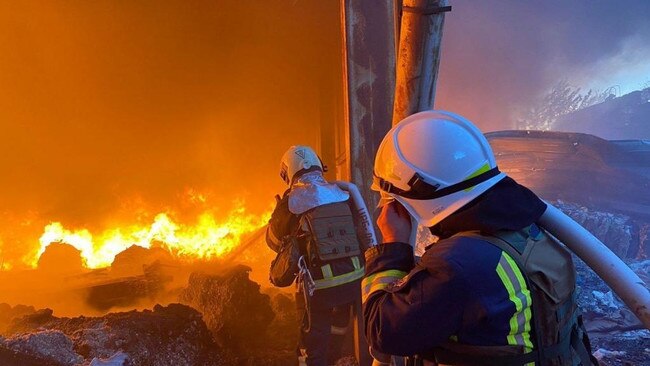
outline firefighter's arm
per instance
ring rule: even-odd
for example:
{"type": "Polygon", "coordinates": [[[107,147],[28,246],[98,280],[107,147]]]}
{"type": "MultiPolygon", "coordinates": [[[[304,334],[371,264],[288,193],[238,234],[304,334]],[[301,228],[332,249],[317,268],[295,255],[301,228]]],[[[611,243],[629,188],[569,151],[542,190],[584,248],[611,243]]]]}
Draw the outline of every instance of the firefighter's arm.
{"type": "Polygon", "coordinates": [[[413,249],[407,242],[411,231],[411,220],[407,210],[394,200],[384,205],[377,221],[385,243],[366,252],[366,275],[362,283],[362,298],[367,337],[372,348],[383,353],[397,355],[411,355],[420,353],[446,340],[456,332],[460,320],[462,307],[459,303],[463,298],[459,295],[456,272],[441,256],[425,256],[416,267],[414,266],[413,249]]]}
{"type": "Polygon", "coordinates": [[[296,228],[297,222],[297,217],[288,210],[288,196],[286,191],[282,198],[276,201],[276,206],[269,221],[266,232],[266,242],[269,247],[276,252],[279,252],[282,245],[282,239],[293,232],[296,228]]]}
{"type": "Polygon", "coordinates": [[[385,354],[406,356],[423,353],[447,340],[456,333],[462,321],[462,313],[464,298],[462,280],[453,265],[440,259],[427,258],[413,268],[413,258],[411,246],[405,243],[391,243],[372,248],[366,252],[367,274],[362,283],[363,310],[366,327],[366,334],[370,345],[373,349],[385,354]]]}

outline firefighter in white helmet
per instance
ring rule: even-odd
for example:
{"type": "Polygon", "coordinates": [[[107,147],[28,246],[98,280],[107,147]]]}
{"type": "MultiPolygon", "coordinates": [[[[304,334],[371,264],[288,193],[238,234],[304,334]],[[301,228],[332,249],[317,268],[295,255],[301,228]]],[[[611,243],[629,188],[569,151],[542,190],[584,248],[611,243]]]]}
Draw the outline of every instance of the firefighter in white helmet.
{"type": "Polygon", "coordinates": [[[322,366],[335,363],[341,355],[341,347],[350,322],[350,317],[353,306],[360,296],[360,283],[364,270],[362,238],[359,237],[351,207],[349,194],[334,184],[327,182],[323,176],[325,168],[317,154],[308,146],[291,146],[281,159],[280,176],[289,187],[281,198],[277,197],[277,205],[268,224],[266,239],[269,247],[279,253],[271,265],[270,281],[278,287],[290,286],[297,278],[297,297],[300,325],[300,340],[298,348],[299,365],[322,366]]]}
{"type": "Polygon", "coordinates": [[[385,137],[376,154],[373,188],[382,194],[384,205],[377,221],[385,243],[366,251],[366,272],[362,288],[367,337],[373,353],[380,359],[382,354],[412,356],[413,364],[469,365],[588,365],[592,363],[590,348],[575,301],[575,271],[570,255],[563,246],[552,239],[536,223],[547,207],[536,195],[499,171],[491,148],[483,135],[471,122],[456,114],[440,111],[426,111],[408,117],[392,128],[385,137]],[[409,243],[411,219],[429,230],[440,239],[428,248],[418,263],[414,264],[413,249],[409,243]]]}

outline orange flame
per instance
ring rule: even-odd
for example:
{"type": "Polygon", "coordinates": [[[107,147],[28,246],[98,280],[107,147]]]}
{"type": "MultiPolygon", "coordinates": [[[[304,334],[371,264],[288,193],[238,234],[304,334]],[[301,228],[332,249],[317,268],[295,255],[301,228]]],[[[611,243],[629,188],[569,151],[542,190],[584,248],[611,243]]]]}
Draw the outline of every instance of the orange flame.
{"type": "Polygon", "coordinates": [[[192,260],[201,259],[207,260],[223,256],[231,251],[241,244],[246,235],[252,233],[266,224],[270,216],[270,211],[260,216],[247,213],[242,204],[229,213],[227,222],[218,222],[212,212],[208,211],[201,214],[193,225],[183,224],[173,221],[167,213],[159,213],[149,227],[144,227],[135,225],[127,228],[113,228],[95,236],[88,229],[68,230],[60,222],[53,222],[46,226],[39,240],[41,246],[36,254],[26,262],[36,268],[40,256],[51,243],[62,242],[71,245],[80,251],[87,268],[98,268],[110,266],[116,255],[132,245],[136,245],[146,248],[157,246],[162,247],[179,258],[192,260]]]}

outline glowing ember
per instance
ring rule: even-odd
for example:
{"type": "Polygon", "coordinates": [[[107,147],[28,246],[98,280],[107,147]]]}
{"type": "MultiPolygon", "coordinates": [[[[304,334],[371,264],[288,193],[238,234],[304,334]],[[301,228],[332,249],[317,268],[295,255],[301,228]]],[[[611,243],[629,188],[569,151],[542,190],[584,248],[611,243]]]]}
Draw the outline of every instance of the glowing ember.
{"type": "Polygon", "coordinates": [[[193,225],[187,225],[175,222],[165,213],[159,213],[149,227],[133,226],[126,228],[117,228],[105,231],[99,235],[94,236],[87,229],[71,230],[67,229],[60,223],[54,222],[46,226],[40,240],[40,248],[34,257],[27,260],[29,265],[36,267],[40,256],[51,243],[60,242],[70,244],[80,251],[87,267],[92,268],[97,268],[109,266],[117,254],[123,251],[132,245],[137,245],[145,248],[162,247],[179,258],[191,260],[202,259],[210,259],[222,256],[230,252],[240,244],[242,239],[267,223],[271,213],[258,216],[247,213],[244,207],[240,206],[231,212],[226,222],[218,222],[210,211],[201,214],[193,225]]]}

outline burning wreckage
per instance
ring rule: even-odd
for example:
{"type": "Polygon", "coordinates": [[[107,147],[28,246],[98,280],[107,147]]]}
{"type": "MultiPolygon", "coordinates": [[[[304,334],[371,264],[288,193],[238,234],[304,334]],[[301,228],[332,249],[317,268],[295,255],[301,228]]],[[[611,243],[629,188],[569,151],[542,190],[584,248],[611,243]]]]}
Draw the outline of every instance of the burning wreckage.
{"type": "MultiPolygon", "coordinates": [[[[169,285],[174,281],[163,270],[150,268],[164,268],[160,261],[156,261],[144,269],[145,274],[114,279],[109,283],[91,284],[83,290],[77,288],[74,293],[83,294],[88,306],[101,314],[113,308],[147,307],[152,310],[113,312],[100,316],[56,317],[50,308],[36,310],[31,306],[1,304],[0,311],[2,326],[0,332],[5,338],[0,339],[0,363],[4,365],[230,365],[238,364],[283,365],[293,353],[283,355],[281,350],[286,348],[287,338],[295,340],[287,329],[287,323],[296,321],[291,299],[287,294],[277,293],[267,294],[260,292],[260,285],[249,279],[250,267],[238,265],[220,270],[220,274],[209,274],[194,265],[179,271],[180,265],[174,266],[174,276],[186,276],[186,285],[178,288],[169,285]],[[153,305],[157,300],[168,305],[153,305]],[[283,337],[270,337],[275,332],[283,337]]],[[[66,306],[62,299],[59,305],[66,306]]]]}
{"type": "MultiPolygon", "coordinates": [[[[27,365],[286,365],[294,362],[297,337],[295,303],[292,294],[272,289],[264,279],[272,254],[264,248],[263,229],[252,229],[228,255],[203,261],[186,261],[160,246],[149,248],[132,246],[116,255],[110,267],[92,270],[85,268],[81,251],[68,244],[54,243],[46,247],[35,270],[2,273],[3,295],[16,305],[0,304],[0,365],[27,365]],[[27,279],[40,284],[46,276],[50,283],[57,283],[56,289],[35,289],[32,297],[18,293],[7,284],[16,283],[25,285],[27,279]],[[54,313],[79,314],[78,302],[84,304],[83,316],[58,316],[54,313]],[[251,273],[262,286],[248,277],[251,273]]],[[[562,188],[570,181],[573,187],[581,174],[600,174],[602,184],[607,184],[608,174],[624,174],[627,181],[639,183],[647,189],[650,179],[645,169],[637,169],[626,160],[626,143],[609,142],[586,135],[556,133],[502,132],[488,135],[504,171],[540,191],[559,208],[602,240],[646,282],[650,282],[650,215],[643,214],[644,196],[631,191],[624,198],[618,190],[604,190],[586,185],[573,191],[562,188]],[[579,158],[582,171],[575,171],[573,163],[557,164],[579,158]],[[520,169],[521,159],[528,159],[528,169],[520,169]],[[609,193],[589,194],[589,189],[609,193]]],[[[642,365],[650,356],[650,333],[625,305],[589,267],[577,258],[579,298],[596,355],[603,365],[642,365]]],[[[650,148],[643,153],[647,160],[638,159],[640,152],[635,148],[635,164],[650,163],[650,148]]],[[[338,364],[356,364],[351,356],[338,364]]],[[[353,355],[353,349],[348,346],[347,353],[353,355]]]]}
{"type": "MultiPolygon", "coordinates": [[[[298,320],[293,295],[270,288],[267,278],[267,270],[272,257],[263,239],[266,228],[248,224],[244,229],[228,223],[228,231],[217,225],[215,230],[226,238],[229,249],[209,258],[197,256],[191,259],[166,245],[162,240],[171,240],[151,231],[148,236],[158,240],[145,246],[132,245],[117,254],[109,267],[91,268],[77,236],[68,236],[75,245],[67,243],[65,239],[46,244],[35,269],[0,272],[1,299],[18,305],[0,304],[0,365],[286,365],[294,362],[298,320]]],[[[101,248],[103,243],[91,244],[101,248]]],[[[240,217],[234,224],[243,222],[240,217]]]]}

